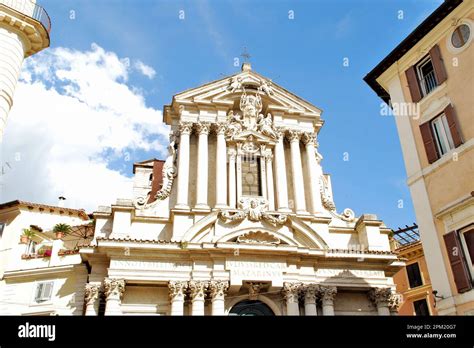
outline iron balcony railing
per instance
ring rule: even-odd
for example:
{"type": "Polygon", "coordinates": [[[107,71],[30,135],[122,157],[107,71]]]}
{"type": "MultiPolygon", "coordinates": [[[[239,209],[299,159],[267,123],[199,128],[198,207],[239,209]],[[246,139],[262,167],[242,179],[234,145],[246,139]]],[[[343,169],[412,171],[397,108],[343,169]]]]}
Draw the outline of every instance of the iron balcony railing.
{"type": "Polygon", "coordinates": [[[30,0],[0,0],[0,4],[2,4],[16,11],[26,15],[41,23],[44,28],[49,34],[51,29],[51,22],[50,18],[48,14],[43,7],[36,4],[30,0]]]}
{"type": "Polygon", "coordinates": [[[428,94],[437,87],[437,83],[435,75],[434,70],[432,70],[426,75],[420,81],[424,88],[424,95],[426,95],[428,94]]]}

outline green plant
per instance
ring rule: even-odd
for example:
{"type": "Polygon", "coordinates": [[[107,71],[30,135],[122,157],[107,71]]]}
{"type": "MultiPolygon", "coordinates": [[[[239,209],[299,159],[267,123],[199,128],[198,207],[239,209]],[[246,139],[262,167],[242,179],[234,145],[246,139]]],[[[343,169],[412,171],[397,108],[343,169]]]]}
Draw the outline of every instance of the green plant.
{"type": "Polygon", "coordinates": [[[56,233],[61,233],[65,235],[69,233],[71,230],[71,226],[67,224],[61,223],[59,223],[54,226],[53,231],[56,233]]]}
{"type": "Polygon", "coordinates": [[[35,231],[31,229],[23,229],[23,233],[22,235],[26,237],[31,238],[34,236],[35,236],[35,231]]]}

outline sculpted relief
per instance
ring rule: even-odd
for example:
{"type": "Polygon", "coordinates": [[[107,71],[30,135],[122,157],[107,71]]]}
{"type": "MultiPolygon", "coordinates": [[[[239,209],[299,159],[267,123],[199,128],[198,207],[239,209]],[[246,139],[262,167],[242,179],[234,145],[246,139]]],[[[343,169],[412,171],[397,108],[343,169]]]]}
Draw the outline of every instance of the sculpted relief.
{"type": "MultiPolygon", "coordinates": [[[[227,119],[228,124],[226,134],[227,137],[233,140],[235,136],[245,130],[253,131],[257,131],[273,139],[277,139],[277,134],[273,124],[272,114],[268,112],[266,116],[261,113],[263,106],[262,100],[259,94],[251,95],[253,94],[248,94],[242,86],[243,92],[240,99],[240,113],[236,113],[233,109],[228,112],[227,119]]],[[[273,93],[267,83],[264,87],[260,86],[258,90],[261,91],[268,91],[265,93],[273,93]]]]}

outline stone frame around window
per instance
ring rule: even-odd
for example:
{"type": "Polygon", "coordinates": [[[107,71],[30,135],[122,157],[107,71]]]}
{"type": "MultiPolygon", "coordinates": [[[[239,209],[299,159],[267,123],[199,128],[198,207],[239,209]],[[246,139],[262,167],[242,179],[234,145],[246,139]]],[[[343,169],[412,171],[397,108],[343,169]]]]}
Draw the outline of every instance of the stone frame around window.
{"type": "Polygon", "coordinates": [[[454,54],[458,54],[462,52],[467,49],[470,45],[473,39],[474,33],[474,21],[468,18],[464,18],[464,19],[459,20],[453,28],[449,33],[446,38],[446,46],[450,52],[454,54]],[[470,34],[468,39],[466,43],[462,46],[458,48],[453,45],[452,42],[452,37],[455,32],[456,29],[463,24],[468,26],[470,31],[470,34]]]}
{"type": "Polygon", "coordinates": [[[32,293],[31,302],[30,306],[36,306],[51,305],[52,303],[53,293],[55,285],[55,284],[54,280],[41,280],[39,281],[35,281],[34,284],[32,293]],[[45,283],[50,283],[51,285],[51,296],[47,300],[39,302],[36,299],[36,293],[39,285],[45,283]]]}
{"type": "Polygon", "coordinates": [[[448,154],[451,150],[455,149],[454,142],[451,134],[446,116],[444,112],[434,117],[434,118],[429,121],[431,129],[433,135],[433,139],[436,145],[438,151],[439,159],[448,154]],[[438,134],[436,130],[435,123],[440,123],[442,131],[442,134],[438,134]],[[439,138],[439,135],[442,139],[444,143],[445,141],[446,150],[443,152],[441,141],[439,138]]]}

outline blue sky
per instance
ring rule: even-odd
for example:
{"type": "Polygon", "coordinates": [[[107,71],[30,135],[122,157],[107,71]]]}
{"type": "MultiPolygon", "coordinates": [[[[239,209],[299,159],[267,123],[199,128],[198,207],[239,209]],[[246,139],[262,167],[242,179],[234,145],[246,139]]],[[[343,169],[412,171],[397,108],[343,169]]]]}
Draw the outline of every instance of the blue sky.
{"type": "MultiPolygon", "coordinates": [[[[93,43],[122,57],[140,60],[155,70],[156,74],[152,79],[140,74],[131,74],[127,83],[141,92],[145,99],[146,106],[160,110],[176,93],[239,71],[240,66],[234,66],[235,58],[240,58],[244,45],[250,54],[253,69],[322,109],[325,123],[319,138],[324,171],[331,174],[335,201],[339,212],[348,206],[358,215],[365,213],[376,213],[390,227],[395,228],[415,221],[410,195],[405,183],[406,174],[394,119],[389,116],[380,116],[380,101],[362,79],[367,73],[440,4],[440,0],[409,0],[269,1],[221,0],[210,1],[106,0],[44,0],[39,2],[48,12],[52,21],[51,48],[63,47],[83,51],[90,50],[93,43]],[[343,66],[344,57],[349,59],[349,66],[343,66]],[[344,161],[344,153],[349,154],[349,161],[344,161]],[[399,200],[403,200],[403,208],[399,208],[399,200]]],[[[107,162],[109,167],[127,176],[132,176],[132,163],[152,157],[163,157],[162,153],[152,150],[130,148],[131,160],[125,160],[118,155],[107,162]]]]}

